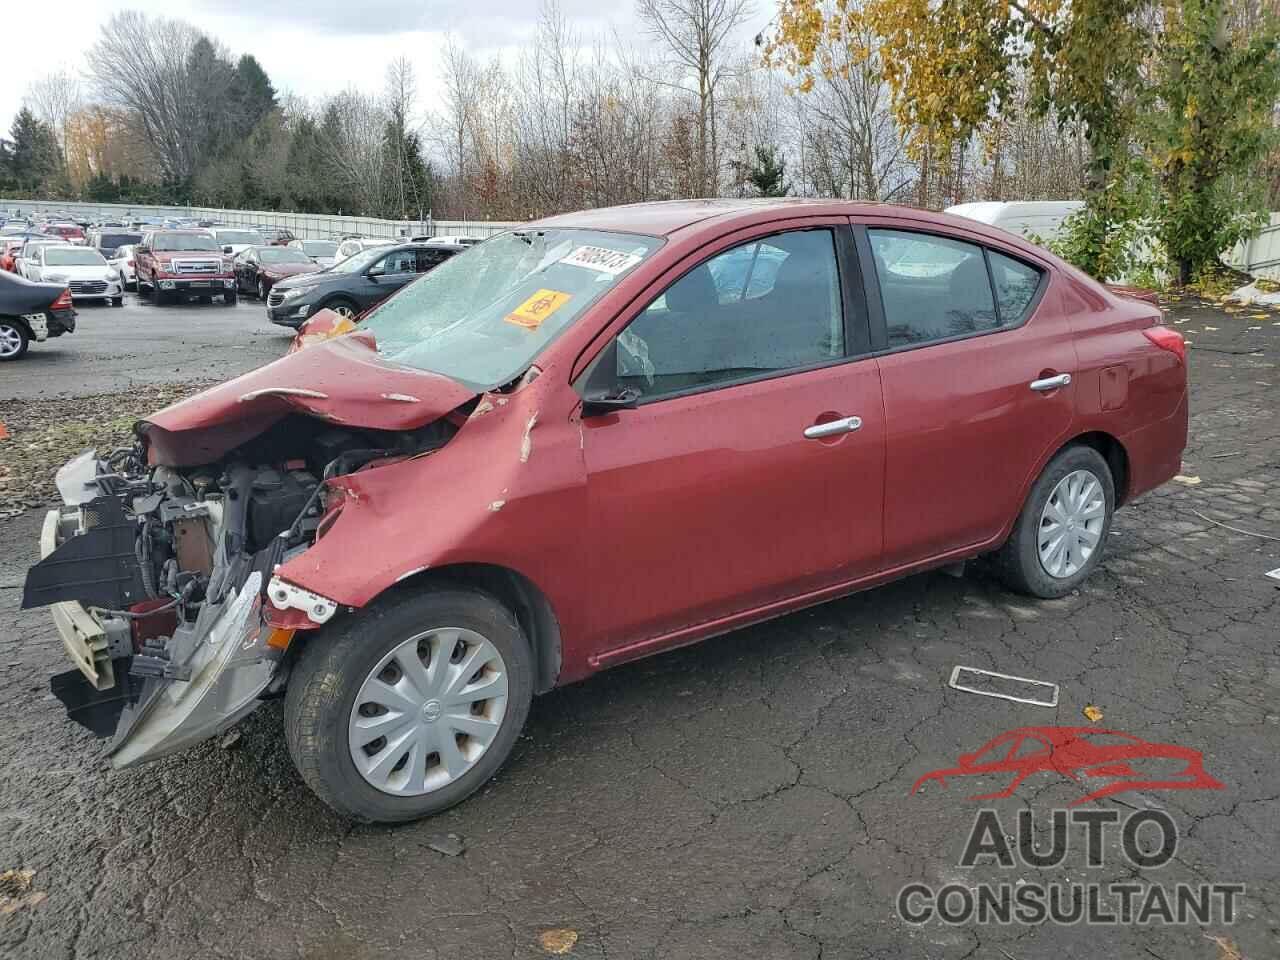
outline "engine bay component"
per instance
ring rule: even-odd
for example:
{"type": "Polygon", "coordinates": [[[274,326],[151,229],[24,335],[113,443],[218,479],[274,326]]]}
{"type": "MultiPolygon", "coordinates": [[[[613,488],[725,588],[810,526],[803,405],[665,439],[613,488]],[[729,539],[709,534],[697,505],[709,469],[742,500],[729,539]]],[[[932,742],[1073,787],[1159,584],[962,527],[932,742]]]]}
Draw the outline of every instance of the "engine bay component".
{"type": "Polygon", "coordinates": [[[444,420],[403,432],[342,428],[306,415],[286,415],[217,459],[189,466],[150,465],[147,431],[139,431],[139,445],[100,458],[90,450],[59,471],[58,484],[66,505],[47,514],[40,543],[43,559],[29,570],[22,606],[52,605],[54,621],[76,669],[52,678],[52,689],[72,718],[100,736],[113,736],[109,752],[117,767],[148,760],[217,734],[257,707],[263,696],[283,688],[293,630],[272,630],[264,616],[265,604],[302,611],[312,626],[326,623],[339,612],[335,602],[272,576],[277,565],[313,546],[325,508],[324,481],[442,447],[458,429],[444,420]]]}

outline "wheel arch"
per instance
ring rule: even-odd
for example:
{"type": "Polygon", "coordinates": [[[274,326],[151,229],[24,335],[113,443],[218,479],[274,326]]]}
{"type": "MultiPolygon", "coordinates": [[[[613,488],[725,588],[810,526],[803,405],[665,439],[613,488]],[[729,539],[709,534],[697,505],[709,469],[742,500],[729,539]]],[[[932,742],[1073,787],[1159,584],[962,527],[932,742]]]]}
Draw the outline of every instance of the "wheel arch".
{"type": "Polygon", "coordinates": [[[424,589],[436,584],[471,587],[489,594],[511,611],[531,645],[535,667],[534,694],[545,693],[555,686],[560,674],[562,655],[562,641],[559,621],[548,599],[534,583],[518,571],[500,565],[483,563],[459,563],[425,570],[396,583],[393,589],[424,589]]]}
{"type": "Polygon", "coordinates": [[[13,314],[0,314],[0,320],[10,322],[19,327],[25,332],[29,340],[35,341],[35,335],[29,323],[22,316],[13,314]]]}
{"type": "Polygon", "coordinates": [[[1096,450],[1106,461],[1111,471],[1114,485],[1117,508],[1127,502],[1130,479],[1130,466],[1129,455],[1123,444],[1114,436],[1104,431],[1095,430],[1077,435],[1062,446],[1054,455],[1071,446],[1085,446],[1096,450]]]}

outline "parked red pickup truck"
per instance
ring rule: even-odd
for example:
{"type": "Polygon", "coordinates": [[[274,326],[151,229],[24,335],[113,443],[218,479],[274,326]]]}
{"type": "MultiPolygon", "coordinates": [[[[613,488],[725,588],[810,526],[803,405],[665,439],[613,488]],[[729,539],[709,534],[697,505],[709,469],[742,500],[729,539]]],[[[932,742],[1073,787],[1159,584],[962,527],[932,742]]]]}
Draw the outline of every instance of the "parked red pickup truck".
{"type": "Polygon", "coordinates": [[[202,300],[220,295],[227,306],[234,305],[237,300],[236,283],[231,259],[224,256],[214,236],[206,231],[156,230],[144,235],[134,254],[137,284],[140,295],[151,292],[158,305],[172,298],[180,299],[198,295],[202,300]]]}

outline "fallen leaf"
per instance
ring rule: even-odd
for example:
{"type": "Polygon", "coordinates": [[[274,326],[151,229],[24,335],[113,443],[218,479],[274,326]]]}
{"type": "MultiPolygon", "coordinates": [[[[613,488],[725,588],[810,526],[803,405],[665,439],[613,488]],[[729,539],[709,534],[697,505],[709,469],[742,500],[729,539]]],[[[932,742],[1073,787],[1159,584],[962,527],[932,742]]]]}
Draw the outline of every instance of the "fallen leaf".
{"type": "Polygon", "coordinates": [[[1220,936],[1210,936],[1206,935],[1206,938],[1218,946],[1220,951],[1217,960],[1244,960],[1243,956],[1239,950],[1230,939],[1220,936]]]}
{"type": "Polygon", "coordinates": [[[1185,485],[1192,486],[1198,485],[1202,482],[1200,477],[1196,476],[1178,475],[1173,478],[1175,482],[1181,483],[1185,485]]]}
{"type": "Polygon", "coordinates": [[[44,891],[36,891],[31,889],[34,871],[29,869],[9,869],[0,874],[0,916],[9,915],[24,907],[32,908],[47,900],[48,894],[44,891]]]}
{"type": "Polygon", "coordinates": [[[1087,705],[1083,711],[1083,715],[1090,721],[1095,723],[1103,719],[1103,711],[1094,705],[1087,705]]]}
{"type": "Polygon", "coordinates": [[[543,949],[549,954],[560,955],[566,954],[571,950],[578,940],[578,933],[574,930],[567,928],[546,929],[538,936],[543,949]]]}

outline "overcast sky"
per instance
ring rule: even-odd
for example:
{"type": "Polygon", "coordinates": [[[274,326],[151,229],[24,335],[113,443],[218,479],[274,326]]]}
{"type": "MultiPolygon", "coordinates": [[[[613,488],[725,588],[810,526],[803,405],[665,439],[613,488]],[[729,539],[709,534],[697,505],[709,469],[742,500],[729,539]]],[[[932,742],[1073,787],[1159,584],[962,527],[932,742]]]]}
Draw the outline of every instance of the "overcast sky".
{"type": "MultiPolygon", "coordinates": [[[[4,82],[0,86],[0,132],[7,134],[30,79],[60,66],[81,70],[84,53],[95,41],[113,13],[127,8],[187,20],[227,46],[233,54],[252,53],[264,66],[278,91],[315,98],[354,86],[370,92],[381,90],[386,63],[402,53],[411,58],[417,70],[420,97],[426,98],[437,72],[438,52],[447,33],[454,32],[469,50],[483,57],[520,47],[532,37],[538,14],[538,0],[208,0],[138,0],[123,4],[94,0],[42,0],[38,4],[12,3],[5,5],[4,82]]],[[[624,38],[637,36],[633,0],[559,0],[568,19],[584,38],[618,31],[624,38]]],[[[757,15],[746,35],[753,34],[767,17],[757,15]]],[[[761,0],[756,9],[772,8],[773,0],[761,0]]]]}

